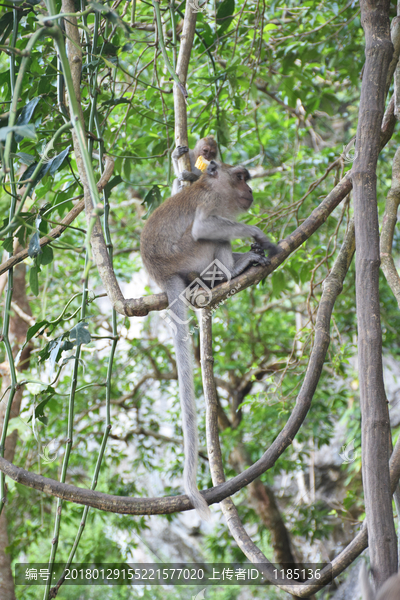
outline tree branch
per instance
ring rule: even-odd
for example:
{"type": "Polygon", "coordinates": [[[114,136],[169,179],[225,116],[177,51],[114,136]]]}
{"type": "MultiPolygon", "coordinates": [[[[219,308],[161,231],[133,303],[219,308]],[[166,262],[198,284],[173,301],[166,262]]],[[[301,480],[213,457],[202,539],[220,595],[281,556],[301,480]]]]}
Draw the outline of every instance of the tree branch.
{"type": "Polygon", "coordinates": [[[381,267],[389,285],[395,297],[400,309],[400,278],[395,265],[392,254],[392,250],[394,231],[397,220],[397,213],[400,202],[400,148],[398,148],[393,160],[392,171],[392,184],[387,196],[385,211],[382,228],[380,243],[380,249],[381,267]]]}
{"type": "MultiPolygon", "coordinates": [[[[178,57],[176,71],[180,81],[185,88],[186,84],[188,69],[195,31],[197,13],[192,10],[191,3],[186,3],[185,13],[178,57]]],[[[175,139],[176,146],[188,146],[187,120],[186,101],[175,82],[174,88],[175,139]]],[[[178,160],[180,171],[186,170],[191,171],[191,167],[188,153],[184,153],[178,160]]],[[[191,184],[183,180],[180,184],[184,187],[191,184]]]]}
{"type": "MultiPolygon", "coordinates": [[[[51,230],[48,234],[40,239],[40,246],[42,247],[50,243],[59,237],[85,208],[85,204],[84,200],[82,200],[76,204],[62,220],[60,225],[51,230]]],[[[0,265],[0,275],[8,271],[17,264],[28,257],[28,249],[24,249],[11,257],[6,261],[0,265]]],[[[99,193],[104,189],[111,177],[114,167],[114,159],[106,155],[104,172],[97,186],[99,193]]]]}

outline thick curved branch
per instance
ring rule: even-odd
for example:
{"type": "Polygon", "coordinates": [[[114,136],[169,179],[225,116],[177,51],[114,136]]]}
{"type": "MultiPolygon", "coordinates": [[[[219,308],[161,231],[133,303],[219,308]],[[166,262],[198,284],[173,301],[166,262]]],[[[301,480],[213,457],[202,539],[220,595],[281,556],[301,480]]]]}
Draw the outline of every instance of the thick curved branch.
{"type": "MultiPolygon", "coordinates": [[[[340,252],[326,281],[317,315],[315,340],[305,378],[294,408],[284,428],[261,458],[244,472],[229,481],[203,492],[209,504],[220,501],[244,487],[274,465],[277,459],[291,443],[308,413],[313,395],[318,382],[329,344],[329,334],[330,320],[334,303],[342,288],[342,284],[354,252],[354,228],[350,225],[340,252]]],[[[12,478],[23,484],[72,501],[115,512],[134,514],[162,514],[182,510],[189,510],[191,506],[186,496],[151,499],[120,498],[60,483],[38,475],[31,474],[0,459],[0,469],[12,478]]]]}
{"type": "MultiPolygon", "coordinates": [[[[38,475],[30,473],[17,467],[0,456],[0,470],[16,482],[41,491],[48,494],[81,504],[87,505],[110,512],[117,512],[123,514],[169,514],[176,511],[191,510],[189,500],[184,496],[179,496],[167,498],[153,498],[147,499],[119,497],[81,488],[67,484],[62,484],[57,481],[38,475]]],[[[332,562],[332,572],[328,571],[323,572],[318,584],[322,587],[345,570],[361,553],[368,545],[368,528],[365,520],[362,529],[352,541],[332,562]]],[[[393,494],[400,479],[400,439],[399,437],[390,460],[390,483],[393,494]]],[[[296,587],[296,594],[300,597],[307,597],[317,589],[314,585],[306,584],[301,591],[296,587]]],[[[218,490],[220,486],[204,494],[210,504],[215,502],[212,493],[218,490]]]]}
{"type": "MultiPolygon", "coordinates": [[[[169,514],[176,511],[190,510],[192,508],[186,496],[143,499],[114,496],[61,483],[26,471],[17,467],[3,458],[0,458],[0,470],[17,482],[27,486],[64,499],[107,511],[125,514],[169,514]]],[[[354,252],[354,227],[350,224],[346,239],[324,288],[323,296],[317,318],[316,330],[317,334],[306,377],[315,364],[312,360],[315,353],[321,351],[321,345],[326,351],[329,333],[325,330],[329,323],[334,301],[341,289],[343,279],[354,252]]],[[[332,571],[328,570],[323,572],[320,580],[299,586],[285,587],[287,591],[300,597],[308,597],[317,590],[316,584],[323,587],[348,567],[353,561],[368,546],[368,533],[366,521],[363,528],[352,541],[332,562],[332,571]]],[[[267,451],[263,458],[245,472],[231,480],[203,493],[209,504],[222,501],[229,495],[235,492],[261,474],[263,470],[255,473],[254,469],[270,451],[267,451]],[[237,482],[244,479],[238,487],[237,482]]],[[[393,494],[400,477],[400,437],[390,460],[390,482],[393,494]]],[[[279,443],[275,460],[286,449],[279,443]]],[[[229,510],[228,518],[235,519],[234,511],[229,510]]],[[[305,381],[297,402],[301,401],[305,381]]],[[[234,519],[232,525],[238,529],[239,525],[234,519]]],[[[216,445],[208,444],[211,449],[216,445]]],[[[293,414],[288,421],[287,429],[293,414]]],[[[323,359],[319,361],[322,367],[323,359]]],[[[269,468],[268,463],[265,469],[269,468]]]]}

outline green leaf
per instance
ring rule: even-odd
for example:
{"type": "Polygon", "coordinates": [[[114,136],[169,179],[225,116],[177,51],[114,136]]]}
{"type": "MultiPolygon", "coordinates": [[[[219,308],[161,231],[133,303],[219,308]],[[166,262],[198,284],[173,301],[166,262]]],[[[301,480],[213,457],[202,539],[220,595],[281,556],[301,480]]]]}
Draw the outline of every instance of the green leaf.
{"type": "Polygon", "coordinates": [[[0,45],[3,45],[5,41],[8,37],[12,29],[13,19],[13,14],[10,10],[3,15],[0,20],[0,32],[2,32],[2,36],[0,40],[0,45]]]}
{"type": "MultiPolygon", "coordinates": [[[[54,175],[56,171],[60,168],[65,159],[68,154],[70,146],[69,146],[59,154],[52,158],[42,165],[33,182],[31,189],[31,194],[35,187],[47,173],[54,175]]],[[[31,178],[38,164],[39,163],[35,162],[29,166],[22,175],[19,181],[25,181],[31,178]]]]}
{"type": "Polygon", "coordinates": [[[13,251],[13,237],[11,236],[2,241],[2,246],[4,249],[5,250],[10,253],[13,251]]]}
{"type": "Polygon", "coordinates": [[[64,160],[67,156],[70,148],[70,146],[69,146],[59,154],[52,158],[49,162],[49,171],[50,175],[54,175],[57,170],[61,167],[64,160]]]}
{"type": "Polygon", "coordinates": [[[220,5],[217,12],[217,24],[221,26],[218,28],[217,35],[220,36],[227,30],[233,18],[231,15],[233,15],[235,8],[235,0],[224,0],[220,5]]]}
{"type": "Polygon", "coordinates": [[[5,141],[8,135],[11,131],[14,132],[15,137],[18,137],[21,141],[24,137],[31,139],[36,140],[37,138],[35,131],[35,127],[32,125],[27,125],[21,126],[15,125],[12,127],[6,127],[0,128],[0,141],[5,141]]]}
{"type": "Polygon", "coordinates": [[[28,166],[35,162],[35,157],[32,155],[24,152],[20,152],[16,154],[20,159],[22,163],[28,166]]]}
{"type": "MultiPolygon", "coordinates": [[[[43,423],[47,424],[47,418],[44,414],[44,409],[48,403],[53,397],[56,391],[52,386],[48,386],[48,387],[40,392],[40,394],[47,394],[47,396],[40,402],[37,405],[34,412],[35,418],[39,419],[43,423]]],[[[32,421],[32,416],[27,420],[27,424],[32,421]]]]}
{"type": "MultiPolygon", "coordinates": [[[[28,167],[20,177],[19,182],[24,182],[30,179],[36,169],[38,162],[34,162],[28,167]]],[[[49,167],[47,162],[41,166],[32,184],[31,193],[37,184],[44,176],[47,172],[49,167]]],[[[20,187],[22,187],[26,183],[21,183],[20,187]]]]}
{"type": "Polygon", "coordinates": [[[39,267],[35,265],[30,268],[29,277],[29,281],[32,292],[34,296],[38,296],[39,292],[38,272],[39,272],[40,267],[39,267]]]}
{"type": "Polygon", "coordinates": [[[160,191],[158,186],[154,185],[147,193],[143,200],[142,205],[145,205],[147,208],[147,212],[142,219],[147,219],[156,208],[160,205],[162,200],[160,191]]]}
{"type": "Polygon", "coordinates": [[[46,319],[36,323],[28,329],[26,340],[26,342],[29,342],[36,333],[43,328],[43,331],[49,323],[46,319]]]}
{"type": "Polygon", "coordinates": [[[235,7],[235,1],[233,0],[223,0],[219,6],[217,12],[217,21],[223,18],[228,16],[233,15],[235,7]]]}
{"type": "MultiPolygon", "coordinates": [[[[23,126],[28,124],[39,101],[41,97],[36,97],[31,100],[22,110],[17,120],[16,125],[19,126],[23,126]]],[[[18,143],[22,140],[24,136],[16,133],[14,137],[16,142],[18,143]]]]}
{"type": "Polygon", "coordinates": [[[53,250],[50,245],[45,245],[47,246],[42,247],[41,261],[41,265],[45,266],[49,264],[53,261],[54,255],[53,250]]]}
{"type": "Polygon", "coordinates": [[[50,365],[50,372],[52,376],[55,366],[55,365],[58,359],[59,355],[61,355],[60,347],[61,347],[63,336],[61,336],[54,340],[52,341],[50,347],[49,345],[50,357],[49,356],[50,360],[49,359],[50,365]]]}
{"type": "Polygon", "coordinates": [[[75,344],[78,346],[82,344],[88,344],[91,340],[91,336],[88,330],[88,323],[83,321],[75,326],[70,332],[70,340],[76,340],[75,344]]]}
{"type": "Polygon", "coordinates": [[[272,285],[273,293],[275,297],[279,297],[281,292],[285,289],[286,285],[284,274],[282,270],[273,273],[271,280],[272,280],[272,285]]]}

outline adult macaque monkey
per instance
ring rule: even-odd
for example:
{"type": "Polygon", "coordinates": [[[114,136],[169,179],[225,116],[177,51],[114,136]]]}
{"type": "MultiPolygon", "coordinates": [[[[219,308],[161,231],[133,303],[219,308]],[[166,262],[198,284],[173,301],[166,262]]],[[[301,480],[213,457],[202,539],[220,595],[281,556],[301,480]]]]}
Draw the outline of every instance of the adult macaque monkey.
{"type": "Polygon", "coordinates": [[[387,579],[376,595],[373,591],[369,580],[367,571],[364,561],[359,572],[359,579],[362,595],[362,600],[400,600],[400,574],[398,573],[387,579]]]}
{"type": "Polygon", "coordinates": [[[196,482],[198,443],[198,438],[189,329],[187,317],[187,307],[190,296],[190,285],[217,259],[223,265],[226,279],[237,276],[255,262],[266,266],[270,259],[253,251],[242,253],[232,253],[231,240],[238,238],[252,238],[272,256],[277,252],[277,248],[258,227],[239,223],[233,219],[239,214],[249,209],[253,201],[252,191],[247,182],[250,176],[246,168],[239,166],[220,165],[212,160],[199,180],[169,199],[156,209],[144,226],[141,238],[141,253],[144,264],[151,277],[167,293],[169,304],[169,315],[173,330],[178,373],[185,455],[184,476],[184,488],[193,505],[203,519],[208,519],[210,513],[207,503],[198,490],[196,482]]]}
{"type": "Polygon", "coordinates": [[[196,143],[194,150],[190,150],[187,146],[178,146],[173,152],[171,156],[173,163],[174,170],[176,178],[173,183],[171,194],[172,196],[178,193],[182,188],[180,184],[181,181],[187,181],[194,182],[198,180],[202,173],[195,165],[200,155],[208,161],[215,160],[218,155],[218,146],[213,136],[208,136],[201,139],[196,143]],[[186,170],[179,172],[178,160],[185,152],[189,152],[191,172],[186,170]]]}

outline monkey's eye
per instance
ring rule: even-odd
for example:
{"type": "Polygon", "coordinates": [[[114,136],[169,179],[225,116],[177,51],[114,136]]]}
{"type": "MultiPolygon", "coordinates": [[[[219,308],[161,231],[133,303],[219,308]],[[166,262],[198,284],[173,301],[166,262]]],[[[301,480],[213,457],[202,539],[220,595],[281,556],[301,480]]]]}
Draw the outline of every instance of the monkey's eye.
{"type": "Polygon", "coordinates": [[[240,180],[243,180],[243,175],[241,174],[237,174],[237,178],[240,180]]]}

